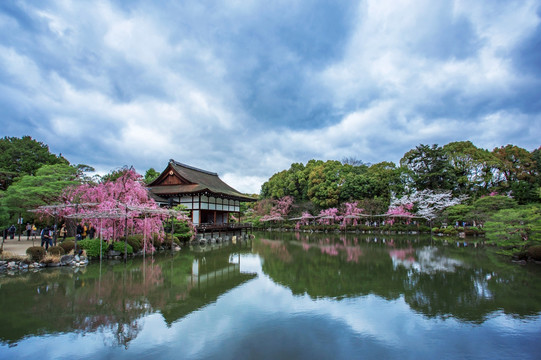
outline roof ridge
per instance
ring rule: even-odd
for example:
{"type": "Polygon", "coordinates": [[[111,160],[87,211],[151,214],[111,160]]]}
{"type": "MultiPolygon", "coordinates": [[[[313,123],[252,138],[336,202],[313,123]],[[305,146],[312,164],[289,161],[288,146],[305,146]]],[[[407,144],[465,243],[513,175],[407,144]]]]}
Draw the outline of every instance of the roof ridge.
{"type": "Polygon", "coordinates": [[[170,159],[169,162],[174,164],[178,166],[185,167],[185,168],[197,171],[211,175],[216,176],[218,176],[218,174],[214,172],[209,171],[194,167],[174,160],[175,159],[170,159]]]}

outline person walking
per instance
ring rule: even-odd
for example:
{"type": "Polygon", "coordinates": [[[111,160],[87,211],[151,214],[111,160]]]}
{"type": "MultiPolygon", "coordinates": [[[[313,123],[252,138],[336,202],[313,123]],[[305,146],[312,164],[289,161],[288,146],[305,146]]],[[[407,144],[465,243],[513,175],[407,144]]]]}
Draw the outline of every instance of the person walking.
{"type": "Polygon", "coordinates": [[[88,231],[88,235],[90,239],[94,239],[94,238],[96,231],[95,227],[92,225],[91,224],[88,231]]]}
{"type": "Polygon", "coordinates": [[[82,240],[82,237],[84,229],[82,223],[81,223],[77,225],[76,230],[76,240],[82,240]]]}
{"type": "Polygon", "coordinates": [[[49,246],[56,246],[56,240],[55,242],[56,236],[56,232],[57,234],[56,227],[54,226],[49,228],[49,246]]]}
{"type": "Polygon", "coordinates": [[[60,236],[62,239],[62,241],[65,241],[66,240],[67,232],[66,226],[67,225],[63,224],[60,230],[60,236]]]}
{"type": "Polygon", "coordinates": [[[45,249],[48,250],[50,237],[49,232],[49,230],[47,226],[45,226],[42,230],[40,236],[41,234],[41,247],[44,247],[45,244],[45,249]]]}
{"type": "Polygon", "coordinates": [[[26,228],[27,240],[30,240],[30,238],[32,230],[32,225],[31,227],[30,223],[27,223],[26,228]]]}
{"type": "Polygon", "coordinates": [[[16,228],[14,225],[11,225],[8,231],[9,231],[10,240],[11,239],[13,240],[15,236],[16,228]]]}

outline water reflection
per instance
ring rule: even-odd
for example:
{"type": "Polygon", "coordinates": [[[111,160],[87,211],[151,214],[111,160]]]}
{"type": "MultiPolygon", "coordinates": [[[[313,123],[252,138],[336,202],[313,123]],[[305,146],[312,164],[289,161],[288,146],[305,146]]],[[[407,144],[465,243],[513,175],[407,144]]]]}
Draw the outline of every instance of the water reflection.
{"type": "Polygon", "coordinates": [[[0,277],[0,324],[0,338],[4,343],[13,344],[27,336],[70,332],[83,333],[98,332],[106,334],[104,341],[112,345],[127,346],[141,331],[140,319],[147,314],[159,312],[168,325],[192,312],[214,301],[222,294],[256,276],[252,273],[240,273],[240,254],[252,252],[250,241],[232,245],[201,248],[197,247],[177,254],[136,259],[126,262],[109,262],[91,265],[86,268],[75,271],[66,268],[48,269],[15,277],[0,277]]]}
{"type": "Polygon", "coordinates": [[[78,273],[68,269],[50,270],[14,277],[0,277],[0,339],[0,358],[88,358],[105,359],[162,358],[229,359],[294,358],[305,359],[328,358],[342,359],[361,358],[536,358],[541,331],[539,267],[519,267],[481,247],[457,245],[440,246],[429,238],[411,237],[349,236],[261,233],[252,241],[240,244],[216,244],[158,257],[134,260],[130,262],[95,264],[78,273]]]}
{"type": "Polygon", "coordinates": [[[296,295],[308,294],[311,298],[349,298],[373,294],[389,300],[403,298],[412,309],[429,317],[454,318],[475,323],[483,322],[494,312],[500,310],[513,316],[524,317],[538,314],[541,310],[541,286],[539,282],[540,275],[539,266],[520,267],[486,249],[475,246],[436,246],[430,237],[371,237],[320,234],[266,233],[254,244],[254,248],[264,260],[262,270],[276,282],[288,287],[296,295]]]}

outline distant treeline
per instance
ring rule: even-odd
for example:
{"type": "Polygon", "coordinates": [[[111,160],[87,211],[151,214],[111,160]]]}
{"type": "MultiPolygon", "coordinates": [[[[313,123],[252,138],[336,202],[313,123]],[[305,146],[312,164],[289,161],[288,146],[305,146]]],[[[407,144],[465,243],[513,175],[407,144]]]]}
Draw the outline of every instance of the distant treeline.
{"type": "Polygon", "coordinates": [[[346,202],[361,201],[364,207],[374,207],[376,212],[380,207],[382,212],[386,210],[392,195],[396,197],[427,189],[437,191],[452,191],[454,196],[467,195],[472,201],[486,195],[495,193],[512,195],[519,204],[540,202],[541,171],[541,147],[531,152],[514,145],[501,146],[490,151],[479,148],[469,141],[450,143],[442,147],[435,144],[431,146],[422,144],[404,154],[399,165],[387,161],[374,164],[367,164],[355,158],[346,158],[341,161],[331,160],[309,160],[307,164],[295,163],[287,170],[276,173],[262,185],[260,199],[277,199],[286,196],[294,196],[296,203],[308,202],[321,209],[338,206],[346,202]]]}

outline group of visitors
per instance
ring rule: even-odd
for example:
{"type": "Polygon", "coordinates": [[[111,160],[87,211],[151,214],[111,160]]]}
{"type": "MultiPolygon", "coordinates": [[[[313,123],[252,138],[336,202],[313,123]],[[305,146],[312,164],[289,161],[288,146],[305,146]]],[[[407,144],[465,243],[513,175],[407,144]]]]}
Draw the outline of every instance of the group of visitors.
{"type": "Polygon", "coordinates": [[[81,240],[87,238],[92,239],[94,238],[96,234],[96,230],[94,226],[92,225],[88,226],[83,223],[81,223],[77,225],[76,230],[76,236],[77,240],[81,240]]]}
{"type": "MultiPolygon", "coordinates": [[[[67,232],[66,224],[62,224],[59,231],[56,225],[50,226],[45,226],[39,233],[41,240],[41,246],[46,249],[50,246],[56,245],[57,240],[59,237],[63,241],[66,239],[68,231],[67,232]]],[[[82,240],[86,238],[93,239],[96,235],[96,229],[94,226],[81,223],[76,226],[76,236],[77,240],[82,240]]],[[[26,223],[25,229],[25,233],[28,241],[32,238],[37,239],[38,230],[35,224],[26,223]]],[[[14,239],[17,232],[17,228],[15,225],[11,225],[3,230],[2,234],[4,239],[14,239]]]]}
{"type": "Polygon", "coordinates": [[[14,239],[16,231],[16,229],[15,225],[11,225],[11,226],[4,229],[2,233],[3,238],[4,240],[8,238],[9,236],[9,239],[14,239]]]}
{"type": "Polygon", "coordinates": [[[56,225],[49,227],[46,226],[41,232],[41,244],[42,248],[45,244],[45,248],[48,249],[48,246],[56,245],[57,239],[59,237],[64,241],[67,236],[67,232],[66,225],[63,223],[60,229],[57,233],[56,225]]]}
{"type": "Polygon", "coordinates": [[[37,228],[35,224],[33,224],[27,223],[26,228],[25,227],[27,239],[29,241],[32,236],[34,239],[37,237],[37,228]]]}

